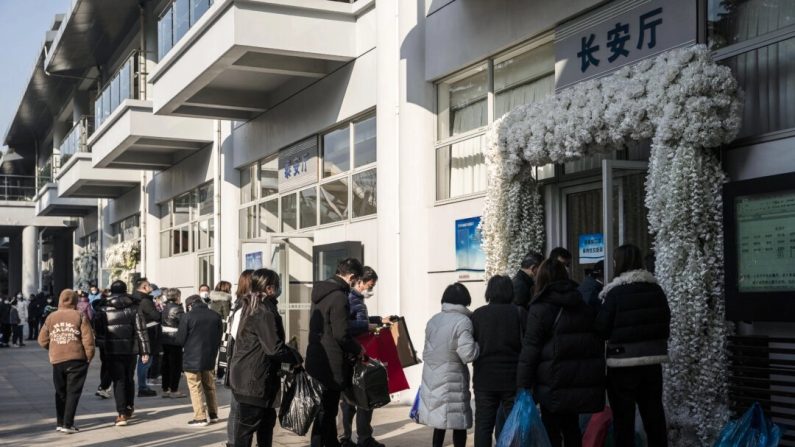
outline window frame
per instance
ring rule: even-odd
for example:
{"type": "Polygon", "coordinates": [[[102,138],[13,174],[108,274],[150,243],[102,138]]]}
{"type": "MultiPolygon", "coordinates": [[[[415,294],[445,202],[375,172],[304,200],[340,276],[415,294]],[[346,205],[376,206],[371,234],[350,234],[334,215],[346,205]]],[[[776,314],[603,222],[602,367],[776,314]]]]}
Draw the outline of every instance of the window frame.
{"type": "Polygon", "coordinates": [[[200,255],[214,252],[215,233],[217,229],[214,220],[215,215],[214,186],[213,182],[209,181],[187,191],[179,194],[160,204],[160,216],[159,237],[160,259],[196,254],[200,255]],[[175,200],[188,196],[189,198],[187,221],[175,225],[174,212],[175,200]],[[207,188],[213,192],[210,194],[212,206],[211,211],[205,215],[200,214],[200,190],[207,188]],[[183,231],[188,231],[187,250],[181,246],[182,239],[180,236],[180,253],[175,253],[174,248],[175,234],[183,231]],[[207,247],[199,248],[201,236],[201,225],[206,222],[207,228],[207,247]],[[163,254],[163,238],[166,233],[168,238],[168,252],[163,254]],[[163,226],[163,219],[168,219],[167,225],[163,226]]]}

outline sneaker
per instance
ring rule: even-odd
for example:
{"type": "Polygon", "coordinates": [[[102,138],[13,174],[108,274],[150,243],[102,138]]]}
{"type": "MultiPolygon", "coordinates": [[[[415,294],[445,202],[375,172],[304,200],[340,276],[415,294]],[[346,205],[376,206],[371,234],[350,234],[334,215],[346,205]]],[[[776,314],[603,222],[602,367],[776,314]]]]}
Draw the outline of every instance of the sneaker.
{"type": "Polygon", "coordinates": [[[69,434],[75,434],[79,432],[79,429],[73,426],[69,427],[63,427],[61,430],[62,433],[69,434]]]}
{"type": "Polygon", "coordinates": [[[371,437],[366,440],[362,443],[358,443],[358,447],[385,447],[385,445],[379,442],[373,438],[371,437]]]}
{"type": "Polygon", "coordinates": [[[103,389],[99,388],[95,393],[95,396],[97,396],[103,399],[107,399],[111,398],[110,390],[108,389],[103,389]]]}
{"type": "Polygon", "coordinates": [[[184,393],[180,392],[173,391],[175,392],[171,392],[171,398],[184,398],[188,396],[184,393]]]}
{"type": "Polygon", "coordinates": [[[126,415],[127,419],[129,419],[133,418],[134,412],[134,407],[130,406],[129,406],[126,411],[126,415]]]}
{"type": "Polygon", "coordinates": [[[64,426],[58,425],[56,427],[56,432],[58,432],[62,431],[63,427],[64,426]]]}
{"type": "Polygon", "coordinates": [[[218,416],[219,415],[210,413],[209,416],[209,421],[212,423],[218,422],[219,420],[218,416]]]}
{"type": "Polygon", "coordinates": [[[209,422],[206,420],[208,419],[196,420],[195,419],[188,422],[188,426],[193,427],[205,427],[209,425],[209,422]]]}
{"type": "Polygon", "coordinates": [[[139,389],[137,396],[140,397],[152,397],[157,395],[157,391],[150,389],[141,389],[140,391],[139,389]]]}
{"type": "Polygon", "coordinates": [[[161,397],[164,398],[170,398],[171,396],[169,391],[162,391],[161,393],[161,397]]]}
{"type": "Polygon", "coordinates": [[[115,426],[127,426],[129,417],[127,415],[121,414],[119,415],[118,415],[115,422],[115,426]]]}

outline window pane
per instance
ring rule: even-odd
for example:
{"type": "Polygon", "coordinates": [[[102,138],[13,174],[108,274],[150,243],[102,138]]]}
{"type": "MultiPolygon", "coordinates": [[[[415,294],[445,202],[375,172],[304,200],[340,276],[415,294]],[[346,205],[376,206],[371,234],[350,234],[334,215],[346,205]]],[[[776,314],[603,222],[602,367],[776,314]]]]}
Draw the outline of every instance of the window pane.
{"type": "Polygon", "coordinates": [[[210,4],[209,0],[191,0],[191,23],[190,21],[191,26],[206,12],[210,4]]]}
{"type": "Polygon", "coordinates": [[[198,215],[203,216],[212,214],[214,206],[213,207],[214,193],[213,184],[211,183],[198,188],[198,194],[197,201],[198,215]]]}
{"type": "Polygon", "coordinates": [[[164,13],[158,23],[158,52],[159,60],[161,60],[172,47],[173,43],[172,29],[173,11],[170,6],[164,13]]]}
{"type": "Polygon", "coordinates": [[[208,224],[208,248],[213,248],[214,244],[215,229],[214,224],[214,218],[211,218],[207,220],[208,224]]]}
{"type": "Polygon", "coordinates": [[[445,138],[487,125],[488,121],[487,106],[488,82],[488,73],[486,65],[475,68],[472,73],[462,79],[443,82],[438,85],[438,108],[439,138],[445,138]]]}
{"type": "Polygon", "coordinates": [[[355,174],[352,178],[353,184],[352,188],[353,198],[353,218],[374,214],[377,212],[377,171],[373,169],[361,173],[355,174]]]}
{"type": "Polygon", "coordinates": [[[190,26],[190,9],[189,0],[175,0],[174,5],[174,43],[178,42],[186,33],[190,26]]]}
{"type": "Polygon", "coordinates": [[[354,136],[355,140],[354,155],[354,160],[356,168],[375,162],[377,157],[376,117],[372,117],[354,124],[354,136]]]}
{"type": "Polygon", "coordinates": [[[546,45],[518,54],[509,56],[495,61],[494,70],[495,118],[498,118],[509,112],[518,106],[537,101],[554,92],[554,54],[552,45],[546,45]]]}
{"type": "Polygon", "coordinates": [[[160,232],[160,258],[170,257],[170,231],[160,232]]]}
{"type": "Polygon", "coordinates": [[[762,134],[795,127],[795,71],[792,67],[795,60],[795,37],[733,57],[720,62],[730,67],[744,93],[744,102],[742,126],[738,137],[762,134]]]}
{"type": "Polygon", "coordinates": [[[166,203],[159,206],[160,210],[160,230],[166,229],[171,227],[171,216],[169,212],[170,204],[166,203]]]}
{"type": "Polygon", "coordinates": [[[111,92],[112,88],[107,88],[103,93],[103,99],[102,97],[103,107],[103,122],[109,116],[112,110],[111,107],[111,98],[112,94],[111,92]]]}
{"type": "Polygon", "coordinates": [[[791,0],[745,0],[741,1],[709,0],[708,7],[708,37],[710,48],[715,49],[727,46],[767,34],[795,23],[795,3],[791,0]]]}
{"type": "Polygon", "coordinates": [[[323,177],[331,176],[350,170],[350,132],[349,127],[345,127],[323,135],[323,147],[322,151],[323,167],[323,177]]]}
{"type": "Polygon", "coordinates": [[[190,219],[191,197],[191,193],[186,193],[174,199],[174,226],[179,225],[185,223],[187,223],[190,219]]]}
{"type": "Polygon", "coordinates": [[[264,235],[266,232],[273,233],[278,232],[279,217],[278,214],[278,199],[273,199],[260,204],[259,213],[259,223],[260,221],[259,229],[260,235],[264,235]]]}
{"type": "Polygon", "coordinates": [[[240,177],[240,183],[241,203],[247,203],[257,198],[257,184],[256,175],[257,165],[255,164],[241,170],[240,177]]]}
{"type": "Polygon", "coordinates": [[[120,79],[118,73],[112,80],[110,86],[111,97],[110,108],[111,113],[118,107],[119,103],[119,99],[120,79]]]}
{"type": "Polygon", "coordinates": [[[321,197],[320,204],[320,223],[323,224],[342,221],[348,219],[348,182],[346,178],[339,180],[324,184],[320,186],[321,197]]]}
{"type": "Polygon", "coordinates": [[[317,191],[315,187],[306,189],[299,192],[300,200],[300,228],[302,229],[311,227],[317,225],[317,191]]]}
{"type": "Polygon", "coordinates": [[[191,238],[192,242],[192,246],[194,250],[201,250],[200,242],[199,225],[195,222],[190,225],[191,238]]]}
{"type": "Polygon", "coordinates": [[[244,208],[240,210],[239,227],[240,237],[246,239],[251,239],[257,237],[256,232],[256,205],[244,208]]]}
{"type": "Polygon", "coordinates": [[[274,159],[260,163],[260,183],[261,193],[260,197],[263,198],[273,194],[278,193],[278,158],[272,158],[274,159]]]}
{"type": "Polygon", "coordinates": [[[485,135],[479,135],[472,138],[447,146],[437,149],[437,201],[449,198],[485,191],[487,180],[487,173],[483,151],[485,146],[485,135]]]}
{"type": "Polygon", "coordinates": [[[291,194],[286,196],[281,197],[281,213],[282,231],[287,232],[297,230],[296,194],[291,194]]]}

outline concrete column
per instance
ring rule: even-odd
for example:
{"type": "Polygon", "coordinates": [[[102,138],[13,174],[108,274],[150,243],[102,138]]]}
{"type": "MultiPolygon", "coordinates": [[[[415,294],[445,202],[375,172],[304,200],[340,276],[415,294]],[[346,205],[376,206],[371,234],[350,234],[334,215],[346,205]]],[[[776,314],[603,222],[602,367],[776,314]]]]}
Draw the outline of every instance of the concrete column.
{"type": "Polygon", "coordinates": [[[22,232],[22,293],[26,296],[37,292],[39,287],[39,275],[37,259],[38,229],[34,226],[26,226],[22,232]]]}
{"type": "Polygon", "coordinates": [[[13,294],[22,289],[22,253],[21,232],[18,232],[10,237],[9,252],[8,279],[8,294],[13,294]]]}

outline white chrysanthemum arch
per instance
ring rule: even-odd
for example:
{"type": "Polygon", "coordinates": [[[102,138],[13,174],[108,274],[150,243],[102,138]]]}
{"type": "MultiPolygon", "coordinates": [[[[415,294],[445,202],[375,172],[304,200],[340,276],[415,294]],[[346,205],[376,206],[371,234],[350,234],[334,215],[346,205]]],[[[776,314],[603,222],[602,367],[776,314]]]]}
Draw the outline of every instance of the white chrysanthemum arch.
{"type": "Polygon", "coordinates": [[[492,125],[486,157],[489,179],[482,229],[487,275],[513,272],[528,249],[540,249],[544,243],[543,209],[535,181],[530,177],[531,167],[577,159],[588,155],[609,152],[638,140],[652,140],[645,201],[656,253],[656,274],[669,299],[672,315],[670,350],[672,361],[666,368],[666,405],[674,437],[691,431],[707,443],[727,419],[725,341],[729,329],[724,319],[723,285],[723,246],[721,190],[725,177],[713,148],[734,140],[740,126],[741,94],[728,67],[717,65],[703,45],[674,50],[622,69],[609,76],[577,84],[539,102],[516,108],[492,125]]]}

